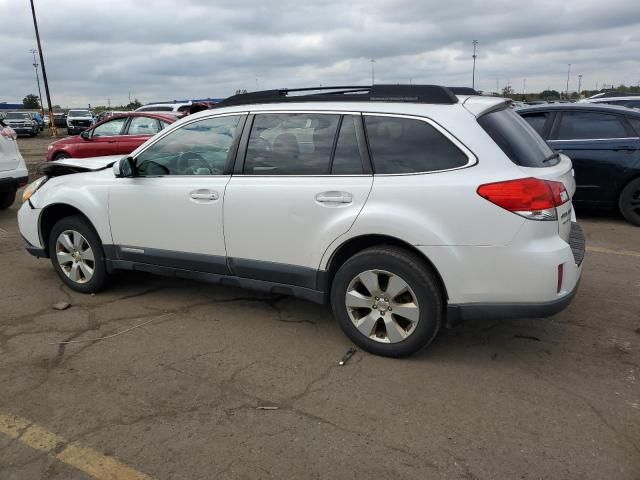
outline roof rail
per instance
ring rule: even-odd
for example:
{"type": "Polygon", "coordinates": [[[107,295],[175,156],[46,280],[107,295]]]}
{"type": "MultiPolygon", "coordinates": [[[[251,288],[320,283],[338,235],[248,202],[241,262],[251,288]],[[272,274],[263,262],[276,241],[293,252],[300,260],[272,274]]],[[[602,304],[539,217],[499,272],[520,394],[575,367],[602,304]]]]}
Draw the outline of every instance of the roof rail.
{"type": "MultiPolygon", "coordinates": [[[[435,85],[391,85],[378,84],[371,86],[335,86],[289,89],[278,89],[252,92],[234,95],[219,103],[214,107],[223,107],[235,105],[270,103],[293,102],[351,101],[358,102],[400,102],[442,104],[454,104],[459,101],[455,93],[447,87],[435,85]]],[[[472,94],[466,90],[473,89],[465,89],[464,95],[478,94],[474,89],[472,94]]],[[[453,90],[463,90],[460,86],[453,90]]]]}

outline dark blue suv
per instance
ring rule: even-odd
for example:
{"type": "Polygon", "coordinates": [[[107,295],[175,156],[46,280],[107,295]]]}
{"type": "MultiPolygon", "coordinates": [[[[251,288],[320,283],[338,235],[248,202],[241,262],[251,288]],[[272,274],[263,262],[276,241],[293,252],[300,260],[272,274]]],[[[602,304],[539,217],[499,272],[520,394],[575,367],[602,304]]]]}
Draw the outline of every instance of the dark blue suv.
{"type": "Polygon", "coordinates": [[[581,204],[602,207],[617,207],[625,218],[630,223],[640,226],[640,110],[617,106],[586,103],[574,104],[547,104],[521,108],[516,110],[547,142],[554,150],[561,150],[572,159],[577,187],[573,202],[577,205],[581,204]]]}

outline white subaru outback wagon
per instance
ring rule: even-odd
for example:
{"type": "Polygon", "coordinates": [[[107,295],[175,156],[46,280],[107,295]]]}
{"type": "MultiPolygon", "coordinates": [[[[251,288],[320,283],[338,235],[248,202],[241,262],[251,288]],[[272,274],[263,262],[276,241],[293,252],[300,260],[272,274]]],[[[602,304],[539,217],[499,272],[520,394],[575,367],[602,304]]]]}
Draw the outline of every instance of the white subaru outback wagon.
{"type": "Polygon", "coordinates": [[[585,239],[575,220],[571,200],[575,186],[570,158],[552,151],[526,122],[509,108],[508,100],[474,95],[473,91],[426,85],[399,86],[379,85],[367,87],[259,91],[230,97],[218,107],[189,116],[156,135],[125,158],[106,157],[53,162],[44,169],[46,176],[33,183],[25,192],[18,220],[30,254],[49,258],[63,282],[78,292],[94,292],[103,288],[113,270],[138,270],[301,297],[317,302],[330,302],[337,322],[351,340],[365,350],[385,356],[406,356],[430,343],[442,325],[472,318],[547,317],[569,305],[579,282],[585,239]]]}

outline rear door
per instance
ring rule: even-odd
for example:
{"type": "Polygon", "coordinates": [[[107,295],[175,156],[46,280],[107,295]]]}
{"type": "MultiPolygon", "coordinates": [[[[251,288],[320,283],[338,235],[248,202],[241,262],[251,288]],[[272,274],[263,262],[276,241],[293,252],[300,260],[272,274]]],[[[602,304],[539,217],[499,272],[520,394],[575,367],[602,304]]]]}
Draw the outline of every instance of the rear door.
{"type": "Polygon", "coordinates": [[[555,149],[560,149],[572,159],[577,187],[576,200],[591,203],[610,203],[615,201],[626,173],[636,163],[638,150],[638,137],[623,116],[593,111],[563,111],[558,113],[549,137],[548,144],[555,149]]]}
{"type": "Polygon", "coordinates": [[[369,195],[373,181],[371,172],[363,161],[364,134],[360,114],[342,115],[338,113],[302,112],[256,113],[247,135],[246,150],[240,151],[236,163],[236,171],[226,189],[224,207],[224,228],[230,267],[234,275],[315,289],[317,272],[322,255],[333,241],[350,229],[369,195]]]}
{"type": "Polygon", "coordinates": [[[161,130],[161,126],[158,120],[152,117],[138,116],[132,116],[122,135],[118,137],[117,149],[116,153],[125,155],[130,153],[145,142],[150,138],[161,130]]]}

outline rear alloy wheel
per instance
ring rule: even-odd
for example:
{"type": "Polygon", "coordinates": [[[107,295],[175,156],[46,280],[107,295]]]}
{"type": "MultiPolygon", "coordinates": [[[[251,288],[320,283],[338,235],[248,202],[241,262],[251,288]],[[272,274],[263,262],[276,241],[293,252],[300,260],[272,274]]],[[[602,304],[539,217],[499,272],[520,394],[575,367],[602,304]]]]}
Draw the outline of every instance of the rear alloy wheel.
{"type": "Polygon", "coordinates": [[[620,194],[619,201],[619,207],[623,216],[628,222],[637,226],[640,226],[640,178],[636,178],[627,184],[620,194]]]}
{"type": "Polygon", "coordinates": [[[9,190],[11,191],[4,192],[0,192],[0,210],[6,209],[8,208],[14,203],[16,194],[16,190],[9,190]]]}
{"type": "Polygon", "coordinates": [[[101,242],[92,227],[84,218],[77,216],[62,218],[54,226],[49,237],[49,254],[54,268],[64,283],[74,290],[84,293],[90,293],[99,291],[106,284],[107,276],[104,255],[101,242]]]}
{"type": "Polygon", "coordinates": [[[331,297],[334,314],[340,326],[350,339],[362,348],[372,353],[392,357],[401,357],[411,354],[429,344],[437,334],[443,318],[442,295],[436,281],[427,264],[417,255],[396,247],[376,247],[360,252],[343,264],[334,277],[331,297]]]}

